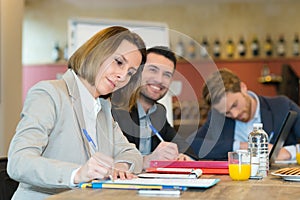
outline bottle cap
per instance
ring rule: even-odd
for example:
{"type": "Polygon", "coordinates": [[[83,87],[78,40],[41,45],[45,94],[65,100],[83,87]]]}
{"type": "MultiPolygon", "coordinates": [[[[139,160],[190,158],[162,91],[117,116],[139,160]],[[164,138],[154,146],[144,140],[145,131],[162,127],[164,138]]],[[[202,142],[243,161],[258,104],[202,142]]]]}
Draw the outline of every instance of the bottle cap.
{"type": "Polygon", "coordinates": [[[254,122],[253,127],[260,128],[264,127],[263,126],[263,124],[261,123],[255,123],[254,122]]]}

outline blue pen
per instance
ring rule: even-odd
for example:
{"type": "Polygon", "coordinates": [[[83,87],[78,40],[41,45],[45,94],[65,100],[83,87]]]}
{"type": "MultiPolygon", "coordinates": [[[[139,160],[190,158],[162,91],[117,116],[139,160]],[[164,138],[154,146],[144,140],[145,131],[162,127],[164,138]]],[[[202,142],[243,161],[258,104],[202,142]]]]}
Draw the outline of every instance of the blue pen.
{"type": "Polygon", "coordinates": [[[92,182],[88,183],[81,183],[79,184],[79,188],[85,188],[104,189],[126,189],[130,190],[149,189],[154,189],[161,190],[165,189],[178,190],[186,191],[188,187],[184,186],[178,186],[164,185],[138,184],[129,184],[123,183],[105,182],[92,182]]]}
{"type": "Polygon", "coordinates": [[[153,124],[149,124],[149,125],[151,129],[154,133],[159,139],[161,142],[165,142],[164,141],[160,134],[152,125],[153,124]]]}
{"type": "Polygon", "coordinates": [[[96,145],[86,130],[87,129],[82,129],[84,134],[88,141],[91,146],[96,153],[96,145]]]}
{"type": "Polygon", "coordinates": [[[269,139],[268,143],[269,142],[270,144],[272,137],[273,139],[274,134],[273,130],[270,134],[269,139]]]}

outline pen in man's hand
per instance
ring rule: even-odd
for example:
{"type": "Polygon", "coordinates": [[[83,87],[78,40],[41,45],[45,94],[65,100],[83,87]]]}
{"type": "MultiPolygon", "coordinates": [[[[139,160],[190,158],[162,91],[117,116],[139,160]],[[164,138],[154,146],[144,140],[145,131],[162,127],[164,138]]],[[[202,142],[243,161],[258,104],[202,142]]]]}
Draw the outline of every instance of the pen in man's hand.
{"type": "Polygon", "coordinates": [[[165,142],[164,141],[160,134],[152,125],[153,124],[149,124],[149,125],[151,129],[154,133],[159,139],[161,142],[165,142]]]}
{"type": "Polygon", "coordinates": [[[274,135],[274,134],[273,130],[270,134],[268,141],[270,143],[274,135]]]}

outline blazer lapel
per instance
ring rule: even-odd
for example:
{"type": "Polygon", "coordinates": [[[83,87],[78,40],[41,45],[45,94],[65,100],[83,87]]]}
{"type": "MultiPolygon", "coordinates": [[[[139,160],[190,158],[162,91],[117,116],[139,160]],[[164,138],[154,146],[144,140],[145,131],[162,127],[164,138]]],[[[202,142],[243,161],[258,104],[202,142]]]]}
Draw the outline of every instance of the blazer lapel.
{"type": "Polygon", "coordinates": [[[87,139],[84,135],[83,132],[83,128],[85,128],[86,127],[83,115],[82,106],[79,92],[75,78],[72,71],[70,70],[69,70],[64,74],[63,79],[65,80],[71,100],[79,129],[80,137],[81,137],[84,144],[85,150],[89,157],[91,157],[91,148],[87,139]]]}
{"type": "Polygon", "coordinates": [[[133,134],[135,142],[137,148],[139,149],[140,137],[140,124],[138,111],[137,107],[137,103],[136,105],[132,107],[131,111],[129,112],[131,119],[129,119],[133,121],[134,122],[130,123],[131,125],[131,133],[133,134]]]}
{"type": "Polygon", "coordinates": [[[261,121],[265,123],[263,123],[263,129],[269,134],[275,130],[273,130],[274,124],[274,118],[270,109],[269,110],[269,106],[263,99],[259,97],[260,104],[261,120],[261,121]]]}

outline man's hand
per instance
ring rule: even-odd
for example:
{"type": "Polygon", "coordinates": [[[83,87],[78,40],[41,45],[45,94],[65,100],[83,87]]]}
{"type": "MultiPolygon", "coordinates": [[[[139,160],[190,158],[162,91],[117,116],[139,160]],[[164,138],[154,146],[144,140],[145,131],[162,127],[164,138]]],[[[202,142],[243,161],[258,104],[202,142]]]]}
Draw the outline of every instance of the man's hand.
{"type": "MultiPolygon", "coordinates": [[[[291,155],[284,147],[282,148],[281,148],[276,159],[277,160],[289,160],[291,159],[291,155]]],[[[269,144],[268,146],[269,154],[272,148],[273,148],[273,144],[269,144]]]]}
{"type": "Polygon", "coordinates": [[[153,160],[176,160],[179,155],[178,150],[177,144],[169,142],[161,142],[154,151],[150,154],[146,156],[144,156],[144,169],[148,168],[150,165],[150,161],[153,160]]]}
{"type": "Polygon", "coordinates": [[[177,158],[178,161],[194,161],[192,158],[184,154],[180,153],[177,158]]]}
{"type": "Polygon", "coordinates": [[[240,149],[245,150],[249,149],[248,148],[248,142],[240,142],[240,149]]]}

